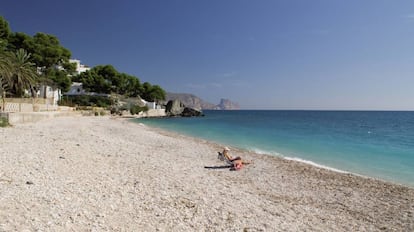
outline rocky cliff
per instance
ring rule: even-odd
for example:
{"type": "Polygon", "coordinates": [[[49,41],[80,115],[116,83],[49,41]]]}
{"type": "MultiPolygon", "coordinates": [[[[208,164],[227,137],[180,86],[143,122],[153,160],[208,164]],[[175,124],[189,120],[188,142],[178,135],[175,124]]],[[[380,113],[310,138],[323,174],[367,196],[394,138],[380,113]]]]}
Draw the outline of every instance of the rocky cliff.
{"type": "Polygon", "coordinates": [[[240,107],[238,103],[235,103],[227,99],[221,99],[220,103],[216,106],[220,109],[232,110],[236,110],[241,108],[240,107]]]}
{"type": "Polygon", "coordinates": [[[227,99],[221,99],[220,103],[216,105],[205,101],[198,97],[192,94],[180,93],[167,93],[166,98],[167,101],[174,100],[178,100],[182,102],[185,106],[193,108],[199,110],[233,110],[238,109],[240,108],[238,104],[231,101],[227,99]]]}

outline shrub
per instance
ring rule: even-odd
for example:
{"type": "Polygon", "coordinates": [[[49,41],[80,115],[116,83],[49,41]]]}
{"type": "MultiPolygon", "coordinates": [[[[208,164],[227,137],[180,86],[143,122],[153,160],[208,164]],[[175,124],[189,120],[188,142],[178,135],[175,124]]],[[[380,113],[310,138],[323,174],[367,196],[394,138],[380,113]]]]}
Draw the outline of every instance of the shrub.
{"type": "Polygon", "coordinates": [[[5,117],[0,117],[0,127],[5,127],[9,126],[9,123],[7,118],[5,117]]]}
{"type": "Polygon", "coordinates": [[[142,111],[148,111],[148,107],[146,106],[140,107],[142,106],[136,105],[132,105],[130,109],[130,113],[133,115],[137,114],[142,111]]]}
{"type": "Polygon", "coordinates": [[[83,106],[89,106],[106,107],[111,106],[112,102],[111,98],[101,96],[81,95],[77,95],[75,96],[66,96],[61,100],[60,100],[58,104],[61,105],[71,106],[72,107],[76,105],[83,106]]]}

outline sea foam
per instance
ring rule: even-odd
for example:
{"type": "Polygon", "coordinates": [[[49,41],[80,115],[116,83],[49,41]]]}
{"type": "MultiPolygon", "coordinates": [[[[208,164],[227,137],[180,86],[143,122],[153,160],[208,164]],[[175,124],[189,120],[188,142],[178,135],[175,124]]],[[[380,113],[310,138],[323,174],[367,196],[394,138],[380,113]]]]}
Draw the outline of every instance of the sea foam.
{"type": "Polygon", "coordinates": [[[324,165],[319,164],[315,162],[299,158],[286,156],[281,153],[273,151],[267,151],[257,148],[251,148],[253,149],[248,149],[248,150],[257,154],[265,155],[266,154],[283,158],[284,159],[299,162],[307,164],[320,168],[333,171],[340,173],[349,173],[349,172],[334,168],[324,165]]]}
{"type": "Polygon", "coordinates": [[[345,174],[349,173],[349,172],[341,170],[327,166],[316,163],[312,161],[306,160],[300,158],[292,157],[282,157],[287,160],[295,161],[311,165],[316,167],[333,171],[340,173],[345,173],[345,174]]]}

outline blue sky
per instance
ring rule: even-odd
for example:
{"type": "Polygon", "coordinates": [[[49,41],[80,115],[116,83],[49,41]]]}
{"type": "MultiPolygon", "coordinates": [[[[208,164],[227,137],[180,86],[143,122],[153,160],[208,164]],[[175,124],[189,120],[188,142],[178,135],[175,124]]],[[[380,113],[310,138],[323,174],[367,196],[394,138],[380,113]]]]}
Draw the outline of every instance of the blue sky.
{"type": "Polygon", "coordinates": [[[91,66],[103,64],[113,64],[118,71],[137,76],[141,81],[159,85],[169,92],[194,94],[209,102],[217,104],[222,97],[239,103],[243,109],[299,109],[414,110],[414,1],[368,0],[147,0],[121,0],[63,1],[1,0],[0,14],[8,21],[13,32],[24,32],[32,36],[37,32],[43,32],[57,36],[63,46],[72,51],[72,56],[91,66]]]}

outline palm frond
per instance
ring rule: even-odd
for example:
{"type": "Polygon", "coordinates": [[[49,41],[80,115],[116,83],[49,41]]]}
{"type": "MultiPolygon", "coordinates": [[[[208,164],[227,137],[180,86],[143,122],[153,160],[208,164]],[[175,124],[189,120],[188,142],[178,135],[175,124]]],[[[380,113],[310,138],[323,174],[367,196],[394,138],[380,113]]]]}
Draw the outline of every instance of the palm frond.
{"type": "Polygon", "coordinates": [[[30,89],[37,83],[39,75],[37,73],[36,67],[29,60],[31,55],[24,50],[20,48],[17,52],[12,54],[10,58],[12,75],[11,78],[11,88],[16,91],[17,94],[21,95],[25,90],[30,89]]]}

